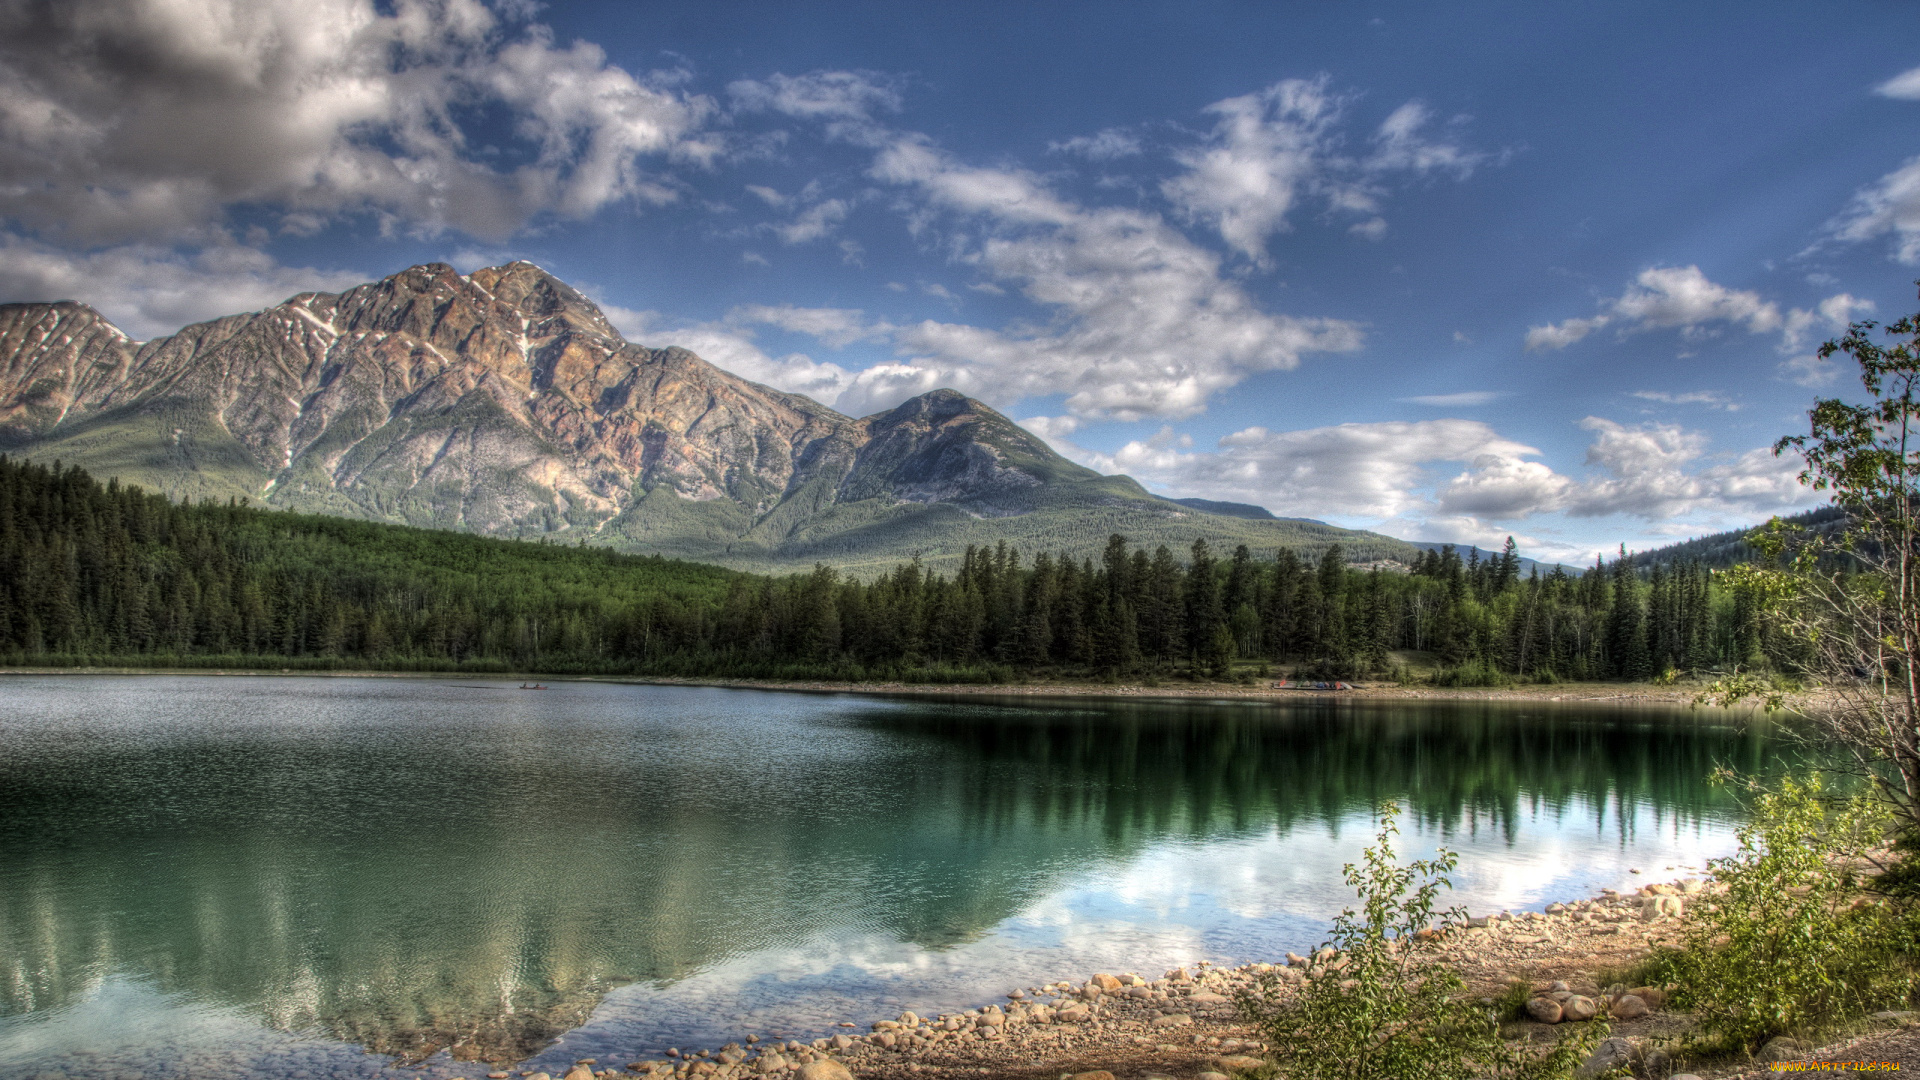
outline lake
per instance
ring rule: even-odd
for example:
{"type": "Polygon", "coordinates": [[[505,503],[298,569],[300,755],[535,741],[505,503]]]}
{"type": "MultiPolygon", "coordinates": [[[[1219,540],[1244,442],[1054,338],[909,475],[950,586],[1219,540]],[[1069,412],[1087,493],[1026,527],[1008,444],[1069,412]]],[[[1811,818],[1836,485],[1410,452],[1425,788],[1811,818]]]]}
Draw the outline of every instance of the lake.
{"type": "Polygon", "coordinates": [[[481,1076],[476,1054],[554,1071],[582,1056],[614,1063],[756,1035],[814,1039],[836,1023],[973,1007],[1052,979],[1272,958],[1317,944],[1350,894],[1340,872],[1372,838],[1374,805],[1403,802],[1403,859],[1446,845],[1462,853],[1451,901],[1475,911],[1522,910],[1636,881],[1671,879],[1732,848],[1735,806],[1705,779],[1715,765],[1767,773],[1781,756],[1765,730],[1710,713],[1568,704],[1292,699],[1276,702],[956,696],[915,698],[576,683],[533,692],[475,679],[18,676],[0,678],[0,1077],[264,1077],[481,1076]]]}

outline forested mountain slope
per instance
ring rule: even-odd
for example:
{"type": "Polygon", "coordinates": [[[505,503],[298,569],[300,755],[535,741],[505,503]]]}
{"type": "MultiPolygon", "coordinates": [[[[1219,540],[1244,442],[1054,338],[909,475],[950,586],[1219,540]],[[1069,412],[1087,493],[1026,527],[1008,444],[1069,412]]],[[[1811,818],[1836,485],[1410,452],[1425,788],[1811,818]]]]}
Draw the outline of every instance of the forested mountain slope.
{"type": "Polygon", "coordinates": [[[1349,567],[1336,548],[1318,554],[1214,552],[1203,540],[1178,553],[1111,535],[1097,559],[1005,547],[967,549],[951,575],[908,562],[864,582],[827,568],[776,578],[586,546],[510,540],[209,502],[194,505],[0,456],[0,663],[191,665],[929,680],[1102,675],[1230,677],[1276,663],[1331,677],[1392,669],[1405,649],[1433,656],[1454,679],[1641,677],[1734,665],[1792,667],[1789,645],[1758,622],[1754,603],[1696,564],[1641,575],[1625,560],[1581,574],[1523,575],[1514,553],[1467,563],[1451,548],[1423,555],[1408,574],[1349,567]]]}
{"type": "MultiPolygon", "coordinates": [[[[1634,565],[1641,567],[1668,566],[1692,562],[1719,569],[1754,560],[1759,554],[1746,539],[1757,526],[1713,534],[1630,555],[1634,565]]],[[[1784,518],[1782,522],[1817,534],[1825,534],[1844,527],[1847,516],[1839,507],[1825,506],[1784,518]]]]}

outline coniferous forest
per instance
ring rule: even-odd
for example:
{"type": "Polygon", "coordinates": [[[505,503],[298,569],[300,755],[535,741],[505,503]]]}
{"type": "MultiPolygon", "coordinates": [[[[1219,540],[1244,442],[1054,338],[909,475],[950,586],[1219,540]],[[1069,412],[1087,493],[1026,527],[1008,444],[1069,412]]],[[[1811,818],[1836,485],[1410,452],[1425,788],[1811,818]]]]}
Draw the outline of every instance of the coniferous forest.
{"type": "Polygon", "coordinates": [[[1793,671],[1796,657],[1757,619],[1755,602],[1694,561],[1639,567],[1627,556],[1575,573],[1522,574],[1514,547],[1485,560],[1449,549],[1426,553],[1409,570],[1349,567],[1337,548],[1317,553],[1139,549],[1115,535],[1098,562],[999,548],[970,550],[952,578],[907,563],[872,581],[849,580],[830,568],[779,578],[582,546],[506,540],[213,503],[187,504],[92,478],[82,470],[0,459],[0,660],[14,665],[406,670],[931,681],[996,681],[1027,677],[1242,678],[1284,671],[1325,678],[1380,674],[1405,678],[1411,661],[1440,683],[1654,678],[1738,667],[1793,671]]]}

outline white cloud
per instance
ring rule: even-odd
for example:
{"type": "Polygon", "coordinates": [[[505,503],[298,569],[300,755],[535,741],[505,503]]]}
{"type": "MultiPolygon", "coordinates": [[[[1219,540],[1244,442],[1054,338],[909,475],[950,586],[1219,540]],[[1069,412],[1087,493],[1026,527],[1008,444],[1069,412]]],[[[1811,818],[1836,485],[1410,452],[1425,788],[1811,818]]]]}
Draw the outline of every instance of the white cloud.
{"type": "Polygon", "coordinates": [[[1325,76],[1314,80],[1285,80],[1256,93],[1227,99],[1207,107],[1220,118],[1203,144],[1174,154],[1187,171],[1162,183],[1161,191],[1188,219],[1214,226],[1229,246],[1261,265],[1268,263],[1267,238],[1292,227],[1288,219],[1304,198],[1318,198],[1330,212],[1360,215],[1349,231],[1369,239],[1380,240],[1388,226],[1378,212],[1383,192],[1377,181],[1388,173],[1447,172],[1464,179],[1484,157],[1451,142],[1430,140],[1425,133],[1431,118],[1426,106],[1411,101],[1393,112],[1374,134],[1370,153],[1356,157],[1343,152],[1336,128],[1347,102],[1329,92],[1325,76]]]}
{"type": "Polygon", "coordinates": [[[1376,216],[1365,221],[1357,223],[1349,227],[1348,232],[1366,239],[1376,241],[1383,239],[1388,229],[1387,221],[1383,218],[1376,216]]]}
{"type": "Polygon", "coordinates": [[[34,301],[71,299],[92,305],[123,330],[140,340],[173,332],[186,324],[268,307],[303,291],[339,291],[364,283],[369,274],[282,266],[258,250],[232,244],[209,246],[191,255],[164,248],[134,245],[120,246],[80,255],[22,238],[0,236],[0,297],[34,301]]]}
{"type": "Polygon", "coordinates": [[[1015,291],[1052,314],[1050,319],[996,329],[930,320],[881,328],[902,361],[868,369],[841,387],[834,406],[846,411],[888,407],[909,396],[945,385],[1004,407],[1028,397],[1063,394],[1075,415],[1136,419],[1147,416],[1181,417],[1202,411],[1209,397],[1259,371],[1291,369],[1309,351],[1350,351],[1359,347],[1360,330],[1346,321],[1268,314],[1221,271],[1219,256],[1193,243],[1157,215],[1132,208],[1089,208],[1056,193],[1043,179],[1025,170],[966,165],[919,133],[889,131],[869,119],[859,82],[825,77],[809,76],[825,89],[802,94],[787,85],[735,91],[737,97],[808,116],[808,109],[777,104],[786,92],[805,101],[852,96],[853,104],[814,107],[812,114],[829,118],[829,136],[876,149],[868,175],[907,194],[910,227],[979,273],[976,289],[997,294],[1015,291]]]}
{"type": "Polygon", "coordinates": [[[1017,421],[1020,425],[1041,438],[1067,456],[1085,454],[1083,450],[1068,441],[1069,437],[1084,426],[1085,420],[1071,415],[1053,417],[1043,416],[1030,417],[1017,421]]]}
{"type": "Polygon", "coordinates": [[[659,325],[655,312],[636,312],[603,306],[610,320],[628,340],[655,348],[677,346],[693,352],[708,361],[741,377],[792,393],[802,394],[831,406],[857,378],[841,365],[817,361],[798,351],[775,359],[756,345],[751,328],[724,322],[695,324],[672,327],[659,325]]]}
{"type": "MultiPolygon", "coordinates": [[[[1557,507],[1574,483],[1540,462],[1523,460],[1514,453],[1490,450],[1473,458],[1470,468],[1439,487],[1437,502],[1441,514],[1508,520],[1522,519],[1540,511],[1557,507]]],[[[1529,449],[1522,453],[1538,453],[1529,449]]]]}
{"type": "Polygon", "coordinates": [[[1732,412],[1740,409],[1741,405],[1727,397],[1724,393],[1717,391],[1698,391],[1679,393],[1643,390],[1631,392],[1630,396],[1644,400],[1673,405],[1701,405],[1708,408],[1732,412]]]}
{"type": "Polygon", "coordinates": [[[1533,327],[1528,330],[1525,341],[1526,348],[1530,351],[1545,349],[1562,349],[1581,340],[1595,330],[1603,327],[1611,321],[1609,317],[1603,315],[1590,318],[1572,318],[1560,323],[1533,327]]]}
{"type": "Polygon", "coordinates": [[[1876,93],[1891,98],[1910,100],[1920,100],[1920,67],[1916,67],[1894,77],[1876,87],[1876,93]]]}
{"type": "Polygon", "coordinates": [[[1860,242],[1891,235],[1893,241],[1893,258],[1907,265],[1920,264],[1920,157],[1914,157],[1856,194],[1845,209],[1827,226],[1830,238],[1845,242],[1860,242]]]}
{"type": "Polygon", "coordinates": [[[858,341],[884,339],[894,328],[885,322],[869,322],[861,309],[805,308],[789,305],[741,305],[732,309],[724,320],[730,324],[757,324],[774,326],[787,331],[807,334],[834,348],[840,348],[858,341]]]}
{"type": "MultiPolygon", "coordinates": [[[[1188,171],[1163,183],[1161,192],[1190,218],[1212,224],[1230,246],[1262,264],[1267,260],[1266,238],[1288,227],[1287,219],[1301,193],[1316,193],[1328,180],[1335,154],[1330,128],[1338,115],[1340,103],[1327,92],[1325,78],[1312,81],[1287,79],[1260,93],[1222,100],[1207,109],[1220,117],[1208,142],[1174,155],[1188,171]]],[[[1362,198],[1351,193],[1334,198],[1351,203],[1362,198]]],[[[1353,208],[1371,212],[1371,200],[1353,208]]]]}
{"type": "Polygon", "coordinates": [[[1511,395],[1510,391],[1468,391],[1448,394],[1415,396],[1399,398],[1399,401],[1441,408],[1470,407],[1482,406],[1511,395]]]}
{"type": "MultiPolygon", "coordinates": [[[[1860,242],[1890,235],[1893,240],[1893,259],[1909,265],[1920,264],[1920,157],[1913,157],[1872,184],[1857,191],[1847,206],[1827,224],[1825,232],[1828,239],[1844,242],[1860,242]]],[[[1920,101],[1920,68],[1912,68],[1877,86],[1874,92],[1889,98],[1920,101]]]]}
{"type": "Polygon", "coordinates": [[[1138,138],[1120,129],[1110,128],[1101,131],[1092,136],[1077,136],[1061,142],[1049,143],[1050,152],[1074,154],[1095,161],[1106,161],[1142,153],[1142,147],[1138,138]]]}
{"type": "Polygon", "coordinates": [[[797,119],[822,123],[830,136],[862,145],[872,145],[883,130],[874,118],[877,113],[897,113],[904,105],[895,80],[879,73],[860,71],[818,71],[804,75],[792,76],[777,73],[764,80],[742,80],[729,84],[728,91],[737,109],[744,112],[775,112],[797,119]]]}
{"type": "Polygon", "coordinates": [[[676,197],[671,181],[642,169],[640,158],[707,164],[721,151],[718,139],[704,131],[713,103],[674,88],[671,77],[638,78],[609,63],[599,47],[580,41],[561,48],[539,24],[510,34],[478,0],[396,0],[384,15],[372,0],[310,0],[297,4],[262,4],[233,0],[73,0],[64,4],[0,4],[0,215],[45,238],[95,245],[140,241],[215,243],[227,209],[238,204],[267,208],[293,231],[311,232],[340,214],[374,213],[393,227],[430,233],[453,228],[482,238],[509,235],[539,213],[584,217],[613,202],[662,203],[676,197]],[[516,165],[504,166],[459,119],[475,107],[498,109],[508,121],[516,165]]]}
{"type": "Polygon", "coordinates": [[[1219,256],[1194,244],[1156,215],[1132,209],[1086,208],[1059,196],[1028,172],[967,167],[913,134],[892,141],[875,159],[874,177],[916,190],[933,208],[960,215],[965,260],[984,275],[1055,313],[1049,323],[996,330],[930,320],[898,328],[894,343],[911,367],[951,377],[1002,405],[1030,396],[1064,393],[1074,414],[1132,419],[1149,416],[1181,417],[1202,411],[1209,397],[1258,371],[1291,369],[1308,351],[1348,351],[1359,347],[1360,330],[1347,322],[1266,314],[1238,285],[1222,277],[1219,256]]]}
{"type": "Polygon", "coordinates": [[[1683,337],[1692,339],[1712,336],[1724,325],[1743,327],[1751,333],[1781,333],[1780,352],[1788,353],[1802,348],[1809,333],[1843,329],[1855,314],[1873,309],[1872,303],[1843,293],[1826,298],[1810,310],[1793,308],[1783,314],[1779,305],[1750,290],[1735,290],[1710,281],[1696,265],[1682,267],[1655,267],[1644,270],[1619,297],[1602,300],[1600,314],[1529,328],[1525,341],[1529,351],[1563,349],[1612,324],[1622,336],[1657,329],[1679,329],[1683,337]]]}
{"type": "Polygon", "coordinates": [[[1779,369],[1783,376],[1800,385],[1810,387],[1820,387],[1832,384],[1840,373],[1839,366],[1812,353],[1791,357],[1780,364],[1779,369]]]}
{"type": "Polygon", "coordinates": [[[1456,143],[1430,140],[1425,133],[1432,120],[1431,111],[1422,103],[1416,101],[1403,104],[1382,123],[1375,136],[1373,151],[1363,161],[1363,167],[1370,172],[1404,171],[1419,174],[1431,172],[1449,172],[1459,179],[1466,179],[1483,159],[1484,155],[1468,151],[1456,143]]]}
{"type": "Polygon", "coordinates": [[[1358,423],[1286,432],[1253,427],[1223,437],[1217,451],[1189,452],[1165,438],[1130,442],[1111,455],[1087,454],[1089,461],[1106,472],[1123,472],[1189,494],[1274,507],[1280,513],[1311,516],[1392,517],[1428,504],[1418,490],[1426,486],[1425,465],[1443,461],[1473,462],[1491,455],[1505,459],[1537,454],[1535,449],[1504,439],[1482,422],[1447,419],[1415,422],[1358,423]]]}
{"type": "Polygon", "coordinates": [[[1844,331],[1856,316],[1871,312],[1876,307],[1872,301],[1856,298],[1844,292],[1827,298],[1819,303],[1814,310],[1793,309],[1788,315],[1783,329],[1782,352],[1791,352],[1804,348],[1811,336],[1823,336],[1844,331]]]}
{"type": "Polygon", "coordinates": [[[1762,300],[1755,292],[1730,289],[1707,280],[1697,266],[1650,268],[1639,275],[1634,285],[1609,305],[1611,312],[1623,321],[1645,328],[1679,328],[1687,330],[1722,321],[1744,325],[1753,333],[1767,332],[1780,328],[1781,316],[1777,305],[1762,300]]]}
{"type": "Polygon", "coordinates": [[[823,238],[831,233],[846,217],[850,208],[848,203],[839,199],[829,199],[810,206],[788,224],[771,226],[771,230],[786,244],[795,245],[823,238]]]}
{"type": "Polygon", "coordinates": [[[1767,449],[1754,449],[1729,462],[1689,471],[1689,466],[1704,454],[1706,436],[1671,425],[1653,423],[1629,427],[1598,417],[1587,417],[1580,426],[1596,434],[1587,454],[1587,464],[1604,469],[1605,475],[1582,484],[1568,498],[1566,511],[1581,517],[1627,514],[1653,520],[1673,518],[1703,510],[1754,514],[1807,505],[1817,500],[1796,480],[1802,464],[1796,457],[1776,457],[1767,449]]]}
{"type": "Polygon", "coordinates": [[[1022,422],[1069,457],[1105,472],[1124,472],[1176,494],[1261,504],[1281,514],[1374,521],[1398,535],[1433,535],[1436,529],[1478,543],[1505,533],[1511,523],[1548,513],[1578,517],[1627,516],[1658,523],[1700,514],[1711,520],[1742,519],[1804,507],[1818,501],[1795,478],[1802,465],[1797,458],[1777,459],[1764,447],[1725,460],[1707,457],[1705,435],[1668,424],[1629,426],[1591,416],[1580,425],[1593,434],[1586,461],[1596,472],[1585,478],[1563,475],[1538,460],[1539,450],[1502,437],[1485,423],[1458,419],[1352,424],[1285,432],[1253,427],[1224,437],[1215,450],[1194,451],[1168,428],[1151,439],[1132,441],[1111,454],[1089,451],[1067,440],[1081,425],[1076,421],[1041,417],[1022,422]],[[1436,476],[1435,466],[1451,461],[1465,466],[1451,476],[1436,476]]]}

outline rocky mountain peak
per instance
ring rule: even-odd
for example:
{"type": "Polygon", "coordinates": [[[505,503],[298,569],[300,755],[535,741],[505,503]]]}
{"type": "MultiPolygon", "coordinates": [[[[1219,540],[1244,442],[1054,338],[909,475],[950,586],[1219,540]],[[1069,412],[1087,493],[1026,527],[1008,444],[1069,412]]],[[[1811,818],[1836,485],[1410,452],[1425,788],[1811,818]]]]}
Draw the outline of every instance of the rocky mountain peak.
{"type": "Polygon", "coordinates": [[[606,319],[598,307],[572,287],[530,262],[518,260],[499,266],[480,269],[467,276],[468,281],[533,323],[554,321],[576,331],[618,340],[622,338],[606,319]]]}
{"type": "Polygon", "coordinates": [[[743,380],[680,348],[652,349],[626,342],[590,299],[532,263],[516,261],[463,275],[445,263],[425,263],[339,293],[302,293],[266,310],[211,320],[145,343],[134,343],[91,308],[71,302],[0,305],[0,450],[63,460],[178,496],[242,497],[288,508],[511,536],[574,535],[615,546],[750,565],[951,547],[978,522],[1028,518],[1034,542],[1156,528],[1175,509],[1124,478],[1103,477],[1070,462],[996,411],[951,389],[938,389],[857,421],[801,396],[743,380]]]}

